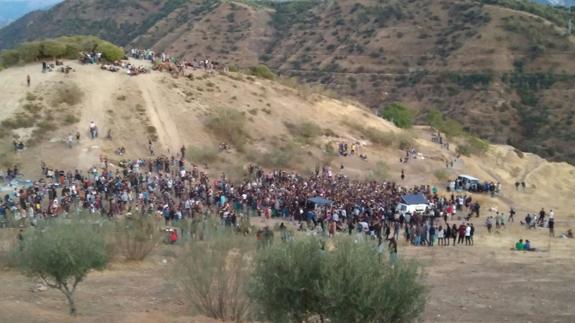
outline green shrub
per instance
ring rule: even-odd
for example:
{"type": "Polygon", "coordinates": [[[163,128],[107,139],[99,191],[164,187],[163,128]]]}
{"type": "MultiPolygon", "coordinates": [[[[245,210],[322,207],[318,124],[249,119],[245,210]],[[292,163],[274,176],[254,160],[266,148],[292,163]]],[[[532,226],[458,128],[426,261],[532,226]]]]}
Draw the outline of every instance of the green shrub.
{"type": "Polygon", "coordinates": [[[43,42],[42,42],[40,46],[40,54],[42,57],[55,58],[65,57],[67,51],[67,47],[66,44],[52,40],[48,40],[43,42]]]}
{"type": "Polygon", "coordinates": [[[37,61],[41,56],[41,47],[40,43],[36,42],[32,42],[28,43],[24,43],[17,48],[17,49],[19,53],[19,62],[21,63],[25,62],[25,63],[37,61]]]}
{"type": "Polygon", "coordinates": [[[313,316],[321,313],[322,301],[322,287],[324,280],[322,273],[322,252],[319,241],[314,239],[301,239],[292,243],[276,244],[261,250],[255,258],[254,272],[251,283],[250,292],[251,299],[258,305],[264,319],[273,322],[301,322],[313,316]]]}
{"type": "Polygon", "coordinates": [[[258,307],[262,319],[274,322],[300,322],[312,319],[337,323],[358,322],[416,322],[424,307],[425,301],[425,288],[420,282],[419,267],[414,264],[405,264],[401,262],[389,263],[372,242],[355,241],[351,238],[329,240],[333,248],[325,248],[325,243],[315,238],[305,238],[288,243],[276,244],[261,250],[256,256],[254,273],[252,277],[250,294],[258,307]]]}
{"type": "Polygon", "coordinates": [[[414,116],[413,112],[404,106],[399,103],[394,103],[380,109],[380,116],[389,121],[393,122],[397,127],[402,128],[410,128],[413,126],[414,116]]]}
{"type": "Polygon", "coordinates": [[[277,1],[269,2],[271,6],[275,9],[271,22],[272,26],[277,30],[281,32],[286,32],[292,26],[297,23],[312,21],[315,17],[312,9],[320,2],[307,0],[301,0],[299,1],[277,1]]]}
{"type": "Polygon", "coordinates": [[[0,51],[0,65],[4,67],[7,67],[12,66],[18,64],[20,57],[19,52],[16,50],[3,50],[5,51],[0,51]]]}
{"type": "Polygon", "coordinates": [[[67,298],[71,315],[76,314],[74,295],[77,285],[84,280],[91,270],[101,270],[106,266],[108,259],[103,233],[99,231],[99,228],[91,224],[80,220],[64,221],[53,220],[48,225],[30,228],[25,232],[23,240],[15,250],[15,254],[20,269],[31,276],[40,278],[47,286],[61,291],[67,298]]]}
{"type": "Polygon", "coordinates": [[[478,86],[485,87],[491,83],[493,79],[493,75],[489,73],[480,73],[462,74],[450,73],[446,75],[450,81],[457,84],[465,89],[472,89],[478,86]]]}
{"type": "Polygon", "coordinates": [[[412,263],[401,263],[393,264],[384,260],[384,255],[378,253],[374,244],[367,242],[358,242],[348,238],[336,240],[334,250],[327,253],[324,257],[325,261],[322,266],[322,276],[324,277],[322,311],[329,320],[334,323],[371,322],[415,322],[423,311],[425,303],[425,287],[421,285],[418,271],[419,267],[412,263]]]}
{"type": "Polygon", "coordinates": [[[444,116],[439,110],[435,109],[431,109],[431,110],[427,112],[427,123],[432,127],[444,133],[449,137],[455,137],[460,136],[464,134],[464,130],[462,125],[457,121],[453,119],[444,116]]]}
{"type": "Polygon", "coordinates": [[[7,67],[13,66],[19,64],[24,64],[46,59],[62,58],[69,59],[76,59],[81,51],[88,52],[93,50],[100,51],[104,60],[113,61],[123,58],[124,54],[123,49],[112,44],[92,36],[66,36],[53,39],[24,43],[14,49],[0,52],[0,66],[7,67]]]}
{"type": "Polygon", "coordinates": [[[276,78],[276,75],[265,65],[261,64],[261,65],[256,66],[249,69],[250,74],[257,77],[265,79],[272,80],[276,78]]]}

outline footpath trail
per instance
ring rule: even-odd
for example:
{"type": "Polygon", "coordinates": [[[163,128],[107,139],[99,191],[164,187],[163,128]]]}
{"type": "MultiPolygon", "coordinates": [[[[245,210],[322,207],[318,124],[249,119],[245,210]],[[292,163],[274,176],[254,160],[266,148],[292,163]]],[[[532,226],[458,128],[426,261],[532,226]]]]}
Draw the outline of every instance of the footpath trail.
{"type": "Polygon", "coordinates": [[[114,109],[113,102],[115,91],[121,86],[121,79],[112,73],[101,73],[96,77],[86,69],[88,67],[77,65],[73,67],[77,70],[73,75],[75,83],[80,87],[85,96],[82,105],[80,121],[78,126],[81,137],[78,149],[77,164],[82,170],[96,164],[99,160],[101,149],[101,141],[105,138],[107,130],[105,110],[114,109]],[[97,141],[90,139],[89,130],[90,121],[94,121],[98,127],[99,132],[97,141]]]}
{"type": "Polygon", "coordinates": [[[148,115],[152,124],[155,128],[158,134],[158,140],[163,147],[163,151],[177,152],[182,145],[177,126],[169,112],[167,103],[165,105],[165,100],[169,100],[169,96],[162,93],[161,94],[158,88],[159,77],[163,77],[163,75],[155,74],[150,75],[145,75],[137,77],[136,82],[142,93],[143,98],[146,103],[148,115]],[[160,102],[159,99],[164,100],[164,102],[160,102]]]}

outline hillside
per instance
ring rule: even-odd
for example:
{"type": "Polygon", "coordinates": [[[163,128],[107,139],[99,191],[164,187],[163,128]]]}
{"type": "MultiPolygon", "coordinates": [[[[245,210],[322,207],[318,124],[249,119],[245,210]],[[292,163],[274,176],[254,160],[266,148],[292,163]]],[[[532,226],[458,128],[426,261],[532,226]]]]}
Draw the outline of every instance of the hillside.
{"type": "Polygon", "coordinates": [[[215,174],[225,171],[232,177],[241,177],[249,163],[259,164],[269,169],[291,169],[307,174],[313,172],[316,166],[327,165],[349,176],[357,178],[389,178],[398,181],[402,168],[408,173],[405,185],[433,184],[442,189],[446,180],[465,172],[483,179],[501,182],[503,187],[502,197],[485,202],[505,208],[513,206],[522,212],[539,210],[543,203],[565,217],[573,217],[571,205],[575,192],[571,189],[575,183],[575,168],[565,163],[550,163],[535,155],[518,152],[513,147],[493,145],[485,155],[460,158],[452,168],[445,169],[445,161],[455,160],[454,148],[449,151],[432,142],[429,129],[422,126],[409,131],[399,129],[371,113],[364,107],[331,99],[304,87],[293,87],[236,73],[207,73],[199,70],[185,78],[174,79],[166,73],[157,72],[133,77],[101,70],[97,67],[68,62],[75,70],[69,74],[54,72],[42,73],[36,64],[0,71],[0,85],[2,89],[0,121],[2,125],[0,144],[0,159],[2,168],[18,165],[26,178],[36,178],[40,171],[40,160],[57,169],[86,169],[100,165],[104,156],[115,166],[124,159],[149,157],[148,140],[152,140],[155,154],[169,156],[177,154],[184,145],[189,160],[215,174]],[[340,142],[349,143],[362,142],[361,152],[369,157],[365,161],[357,157],[341,157],[336,153],[340,142]],[[409,147],[415,148],[423,158],[403,165],[400,161],[409,147]],[[92,141],[88,136],[88,125],[92,120],[100,127],[100,138],[92,141]],[[528,183],[528,193],[516,192],[513,185],[517,180],[528,183]],[[80,132],[80,142],[67,148],[66,137],[80,132]],[[27,148],[15,153],[12,145],[13,137],[23,141],[27,148]],[[31,75],[33,85],[27,89],[23,75],[31,75]],[[217,150],[222,141],[231,147],[226,151],[217,150]],[[127,150],[122,157],[114,152],[122,146],[127,150]],[[111,129],[112,140],[104,138],[111,129]]]}
{"type": "Polygon", "coordinates": [[[150,48],[186,58],[209,57],[219,62],[247,67],[260,63],[268,65],[280,74],[297,77],[308,83],[320,84],[343,96],[352,97],[375,110],[395,101],[402,102],[420,114],[420,121],[424,121],[426,112],[435,107],[465,125],[467,129],[493,142],[510,144],[552,160],[575,162],[575,147],[570,144],[575,138],[575,112],[570,104],[575,98],[575,62],[570,58],[574,53],[573,38],[565,36],[564,24],[568,14],[564,10],[515,0],[447,1],[426,0],[418,1],[305,1],[272,3],[248,1],[235,2],[214,0],[178,1],[88,1],[68,0],[47,12],[31,14],[0,31],[0,48],[10,47],[21,41],[74,33],[94,34],[116,43],[130,47],[150,48]]]}
{"type": "MultiPolygon", "coordinates": [[[[549,239],[546,230],[527,230],[518,223],[527,212],[536,212],[542,207],[556,211],[557,232],[564,232],[575,220],[573,210],[575,167],[566,163],[549,162],[535,155],[521,152],[510,146],[494,145],[484,154],[458,159],[452,168],[445,168],[445,161],[455,159],[455,153],[431,141],[431,130],[426,126],[404,131],[374,115],[363,106],[333,99],[299,84],[284,84],[243,74],[194,71],[187,77],[173,78],[167,73],[156,72],[135,76],[101,70],[98,66],[65,61],[74,70],[68,74],[57,72],[42,73],[38,63],[0,71],[0,126],[0,170],[18,164],[24,179],[40,177],[40,161],[53,168],[86,171],[93,166],[101,166],[103,157],[109,158],[111,169],[121,171],[119,165],[123,159],[150,158],[148,140],[152,140],[155,156],[176,154],[182,146],[187,147],[186,157],[216,178],[223,171],[234,179],[243,176],[249,163],[258,163],[270,170],[281,168],[310,175],[317,165],[330,165],[334,172],[357,178],[397,181],[401,185],[435,185],[445,196],[444,181],[463,173],[502,183],[502,193],[493,198],[478,193],[472,197],[483,205],[482,217],[474,220],[477,227],[475,247],[411,247],[400,238],[401,258],[417,260],[425,265],[425,279],[431,291],[424,318],[426,322],[484,321],[499,322],[547,321],[570,322],[574,316],[570,306],[574,254],[571,239],[549,239]],[[499,233],[488,234],[482,224],[491,206],[506,212],[512,205],[518,211],[516,220],[499,233]],[[367,159],[337,156],[337,145],[342,142],[349,143],[362,142],[361,152],[367,159]],[[520,238],[529,238],[545,252],[517,252],[508,250],[520,238]],[[400,160],[410,146],[422,155],[404,165],[400,160]],[[92,120],[99,126],[100,136],[95,140],[88,139],[88,125],[92,120]],[[24,150],[15,153],[11,143],[14,136],[27,144],[24,150]],[[65,137],[80,132],[80,142],[67,147],[65,137]],[[514,187],[515,181],[525,181],[528,189],[519,193],[514,187]],[[548,312],[533,309],[534,301],[546,304],[548,312]],[[453,289],[452,281],[465,281],[466,289],[453,289]],[[219,151],[217,147],[222,141],[232,146],[229,151],[219,151]],[[118,156],[114,151],[121,147],[127,148],[124,156],[118,156]],[[402,168],[407,174],[404,182],[399,178],[402,168]],[[26,86],[26,75],[31,75],[32,85],[26,86]],[[113,139],[105,138],[109,129],[113,139]]],[[[0,268],[0,282],[5,297],[0,298],[0,318],[15,322],[217,322],[191,312],[185,294],[170,280],[174,275],[174,264],[182,254],[182,246],[161,244],[142,262],[113,262],[104,272],[93,272],[78,291],[79,317],[67,316],[62,296],[55,290],[40,291],[36,282],[12,270],[0,268]]],[[[0,254],[16,240],[17,230],[1,229],[0,234],[0,254]]],[[[252,224],[267,225],[261,218],[253,217],[252,224]]],[[[298,223],[285,221],[291,229],[298,223]]],[[[138,66],[143,61],[131,61],[138,66]]],[[[458,140],[450,141],[452,148],[458,140]]]]}

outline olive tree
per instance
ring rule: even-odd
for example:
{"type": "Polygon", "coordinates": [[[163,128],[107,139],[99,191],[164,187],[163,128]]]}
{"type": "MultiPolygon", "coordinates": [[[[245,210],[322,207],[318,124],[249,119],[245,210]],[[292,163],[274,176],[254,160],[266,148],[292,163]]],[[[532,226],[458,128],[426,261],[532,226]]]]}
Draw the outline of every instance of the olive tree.
{"type": "Polygon", "coordinates": [[[79,283],[83,281],[91,270],[101,270],[106,266],[108,259],[103,233],[98,226],[86,221],[71,221],[56,221],[37,228],[30,228],[25,232],[23,240],[15,250],[15,254],[19,268],[32,277],[38,277],[49,287],[61,291],[65,296],[69,305],[70,314],[75,315],[76,309],[74,294],[79,283]]]}
{"type": "Polygon", "coordinates": [[[371,241],[356,242],[347,238],[330,240],[327,247],[314,237],[301,240],[279,244],[260,251],[255,260],[255,268],[251,285],[251,296],[260,309],[259,315],[264,319],[276,322],[328,321],[333,323],[376,322],[415,322],[423,310],[425,302],[425,287],[421,284],[419,267],[415,264],[399,262],[390,263],[384,255],[379,253],[375,243],[371,241]]]}
{"type": "Polygon", "coordinates": [[[322,273],[323,253],[320,242],[315,239],[306,239],[288,243],[273,244],[268,248],[262,248],[256,256],[250,291],[251,298],[258,306],[258,314],[263,318],[275,322],[301,322],[321,314],[323,279],[322,273]]]}
{"type": "Polygon", "coordinates": [[[425,289],[419,279],[419,267],[413,263],[390,263],[384,255],[378,253],[374,243],[368,242],[356,242],[350,239],[340,239],[335,242],[333,250],[329,252],[322,267],[324,283],[322,309],[333,323],[374,322],[414,322],[424,309],[425,299],[425,289]]]}

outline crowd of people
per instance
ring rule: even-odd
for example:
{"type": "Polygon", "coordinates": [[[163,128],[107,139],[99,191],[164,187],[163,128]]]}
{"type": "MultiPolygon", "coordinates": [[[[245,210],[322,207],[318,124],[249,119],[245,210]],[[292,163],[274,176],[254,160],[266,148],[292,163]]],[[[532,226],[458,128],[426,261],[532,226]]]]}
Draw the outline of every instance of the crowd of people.
{"type": "MultiPolygon", "coordinates": [[[[211,179],[201,168],[185,161],[185,147],[175,156],[153,156],[149,159],[125,160],[113,166],[106,157],[101,159],[101,165],[84,172],[77,170],[58,170],[41,163],[43,177],[28,187],[21,187],[3,196],[0,205],[0,216],[5,219],[8,212],[17,220],[35,221],[40,218],[51,218],[80,209],[110,217],[117,217],[127,214],[154,214],[163,218],[167,224],[208,214],[215,214],[227,225],[236,226],[241,216],[256,216],[264,219],[279,218],[297,223],[297,230],[332,236],[339,232],[356,233],[382,241],[393,239],[397,241],[402,237],[414,246],[472,245],[475,228],[472,219],[480,216],[481,205],[469,195],[452,193],[447,196],[440,196],[435,187],[423,186],[406,187],[390,181],[356,181],[334,172],[329,167],[317,168],[313,176],[305,177],[296,173],[278,170],[267,172],[255,165],[246,166],[244,180],[234,182],[223,175],[211,179]],[[423,194],[430,203],[425,211],[411,213],[399,211],[398,205],[405,194],[423,194]],[[309,200],[315,196],[331,202],[321,206],[309,200]]],[[[527,215],[524,224],[529,228],[546,225],[553,236],[554,211],[545,212],[542,208],[538,217],[527,215]]],[[[490,215],[485,220],[487,232],[504,227],[506,220],[502,212],[490,215]]],[[[9,170],[5,179],[9,182],[18,176],[18,168],[9,170]]],[[[507,222],[513,221],[515,210],[511,208],[507,222]]],[[[90,128],[94,140],[97,136],[94,123],[90,128]]]]}
{"type": "MultiPolygon", "coordinates": [[[[317,170],[312,177],[304,177],[292,172],[281,171],[265,172],[254,164],[246,168],[246,175],[243,181],[233,182],[223,174],[218,179],[210,179],[207,174],[194,165],[189,164],[184,160],[185,148],[179,154],[171,157],[161,156],[145,159],[124,161],[113,167],[105,157],[100,166],[91,168],[86,172],[57,170],[41,164],[43,178],[26,188],[20,188],[4,196],[2,200],[2,214],[8,210],[18,219],[48,218],[71,212],[75,207],[115,218],[129,212],[137,214],[160,214],[168,223],[210,212],[218,215],[224,222],[243,214],[269,219],[275,217],[307,223],[310,230],[345,231],[350,228],[380,237],[386,230],[377,233],[377,228],[383,229],[387,226],[394,229],[394,234],[397,238],[400,228],[413,233],[429,219],[444,216],[446,220],[458,208],[455,196],[450,199],[438,196],[429,186],[403,187],[393,182],[356,181],[335,173],[327,167],[317,170]],[[431,207],[420,214],[401,214],[396,211],[396,206],[403,194],[422,193],[431,201],[431,207]],[[309,202],[309,197],[320,196],[334,202],[328,206],[319,207],[309,202]]],[[[9,173],[17,174],[17,168],[9,173]]]]}
{"type": "Polygon", "coordinates": [[[101,64],[101,69],[112,72],[123,72],[128,75],[133,76],[137,76],[137,75],[150,73],[150,69],[143,66],[138,66],[131,63],[127,61],[117,61],[117,62],[106,64],[101,64]]]}
{"type": "Polygon", "coordinates": [[[190,59],[183,59],[172,56],[165,52],[157,53],[150,49],[142,49],[132,48],[126,53],[130,58],[138,60],[144,60],[148,61],[153,65],[153,69],[164,72],[168,72],[175,76],[188,76],[191,71],[196,70],[202,70],[211,71],[223,68],[224,70],[226,67],[205,57],[202,57],[190,59]]]}

